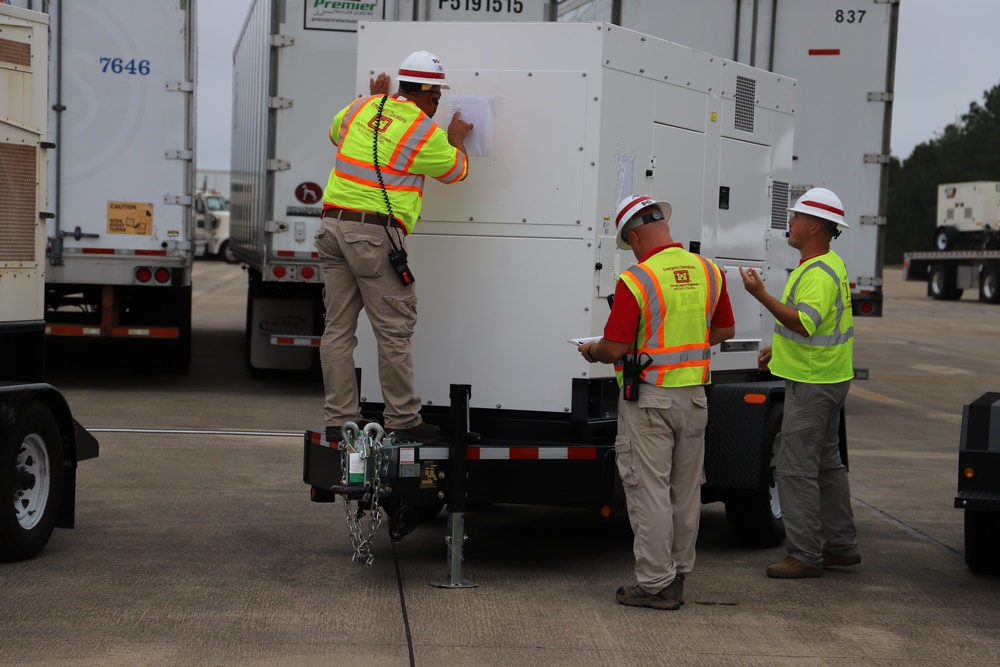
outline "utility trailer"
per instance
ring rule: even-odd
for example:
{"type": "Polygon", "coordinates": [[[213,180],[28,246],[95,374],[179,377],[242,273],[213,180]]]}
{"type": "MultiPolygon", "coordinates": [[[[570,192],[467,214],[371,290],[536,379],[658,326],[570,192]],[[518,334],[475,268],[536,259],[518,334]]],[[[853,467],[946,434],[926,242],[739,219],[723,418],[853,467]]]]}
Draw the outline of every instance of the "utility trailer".
{"type": "Polygon", "coordinates": [[[56,388],[43,382],[45,322],[43,318],[43,299],[46,237],[43,207],[46,180],[45,167],[46,151],[52,147],[47,136],[47,83],[48,17],[44,14],[0,3],[0,89],[8,93],[0,98],[0,500],[0,562],[32,558],[44,548],[55,527],[74,527],[76,472],[78,462],[98,456],[98,442],[74,420],[66,401],[56,388]]]}
{"type": "Polygon", "coordinates": [[[144,362],[182,371],[189,367],[191,354],[191,274],[195,244],[192,212],[195,156],[195,0],[159,0],[137,3],[126,0],[10,0],[29,9],[43,9],[50,15],[52,46],[48,65],[51,107],[48,119],[55,147],[48,151],[48,240],[45,300],[47,336],[91,341],[83,345],[142,349],[144,362]]]}
{"type": "Polygon", "coordinates": [[[968,567],[975,573],[987,573],[1000,571],[1000,392],[987,392],[964,406],[958,462],[958,491],[955,498],[955,507],[964,510],[965,558],[968,567]]]}
{"type": "Polygon", "coordinates": [[[988,303],[1000,303],[1000,250],[954,250],[950,251],[933,251],[905,253],[903,263],[904,279],[912,281],[927,281],[927,295],[937,300],[959,300],[967,289],[978,290],[979,300],[988,303]]]}
{"type": "MultiPolygon", "coordinates": [[[[781,291],[789,262],[786,238],[796,81],[608,23],[411,23],[373,21],[359,24],[356,93],[365,96],[372,73],[391,72],[408,53],[431,45],[446,67],[448,85],[436,120],[444,124],[459,107],[477,127],[469,137],[470,173],[465,182],[448,188],[428,181],[420,220],[408,244],[421,310],[413,341],[415,373],[426,422],[454,422],[455,387],[467,387],[469,430],[479,435],[458,451],[441,444],[389,442],[379,466],[381,501],[395,526],[408,525],[413,512],[430,514],[466,499],[454,496],[456,483],[466,483],[468,502],[499,502],[588,508],[609,517],[626,511],[614,461],[618,388],[611,366],[586,364],[566,340],[602,332],[616,278],[635,258],[616,248],[613,213],[619,200],[635,191],[672,202],[672,236],[714,260],[725,273],[737,325],[735,338],[713,348],[703,502],[723,501],[732,531],[745,543],[772,547],[785,537],[772,476],[772,457],[781,427],[783,386],[757,371],[757,354],[771,340],[774,318],[743,290],[738,267],[756,268],[773,294],[781,291]],[[467,479],[452,468],[467,462],[467,479]]],[[[314,501],[331,501],[343,480],[341,447],[318,431],[306,433],[304,475],[314,501]]],[[[374,338],[363,320],[355,353],[363,415],[377,419],[382,408],[374,338]]],[[[346,101],[327,104],[332,116],[346,101]]]]}

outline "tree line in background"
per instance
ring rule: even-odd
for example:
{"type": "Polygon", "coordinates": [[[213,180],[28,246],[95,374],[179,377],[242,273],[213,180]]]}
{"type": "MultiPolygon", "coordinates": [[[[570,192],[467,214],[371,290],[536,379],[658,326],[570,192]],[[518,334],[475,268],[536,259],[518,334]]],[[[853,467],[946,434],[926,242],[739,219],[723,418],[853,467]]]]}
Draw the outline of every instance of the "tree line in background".
{"type": "Polygon", "coordinates": [[[939,184],[975,181],[1000,181],[1000,84],[984,93],[983,105],[972,102],[968,111],[955,123],[948,125],[938,137],[917,146],[909,157],[902,161],[895,157],[891,158],[890,167],[885,256],[886,265],[901,264],[904,252],[933,250],[932,239],[936,228],[937,188],[939,184]]]}

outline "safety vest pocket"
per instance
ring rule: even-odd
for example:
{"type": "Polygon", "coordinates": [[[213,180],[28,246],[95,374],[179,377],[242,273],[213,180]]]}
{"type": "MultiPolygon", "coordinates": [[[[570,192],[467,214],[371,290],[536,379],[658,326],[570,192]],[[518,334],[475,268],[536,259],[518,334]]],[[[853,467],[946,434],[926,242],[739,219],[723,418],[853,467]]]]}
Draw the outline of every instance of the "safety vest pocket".
{"type": "Polygon", "coordinates": [[[632,449],[631,437],[626,435],[617,435],[615,442],[616,463],[621,480],[625,487],[638,487],[640,484],[640,479],[637,471],[632,449]]]}

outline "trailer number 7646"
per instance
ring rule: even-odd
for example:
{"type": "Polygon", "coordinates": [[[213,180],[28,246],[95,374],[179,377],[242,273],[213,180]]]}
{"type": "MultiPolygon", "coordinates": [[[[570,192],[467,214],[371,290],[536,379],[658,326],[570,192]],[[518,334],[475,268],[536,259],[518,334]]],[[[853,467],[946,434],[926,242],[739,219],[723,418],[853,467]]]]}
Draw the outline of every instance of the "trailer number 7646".
{"type": "Polygon", "coordinates": [[[133,59],[126,61],[122,58],[99,57],[100,62],[102,66],[102,73],[108,73],[119,74],[126,73],[134,75],[137,74],[144,76],[150,74],[150,61],[146,60],[141,60],[137,61],[133,59]]]}

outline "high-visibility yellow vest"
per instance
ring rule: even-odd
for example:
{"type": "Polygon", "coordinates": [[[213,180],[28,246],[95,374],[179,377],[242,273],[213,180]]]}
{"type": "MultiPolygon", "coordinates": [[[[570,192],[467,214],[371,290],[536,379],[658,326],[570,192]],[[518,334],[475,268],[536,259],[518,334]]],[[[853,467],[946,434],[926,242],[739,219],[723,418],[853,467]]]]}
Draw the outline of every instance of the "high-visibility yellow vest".
{"type": "Polygon", "coordinates": [[[825,254],[804,262],[790,274],[781,302],[798,310],[799,320],[811,335],[802,337],[777,322],[773,342],[770,370],[776,376],[795,381],[816,384],[831,384],[853,379],[853,320],[849,280],[844,262],[832,250],[825,254]]]}
{"type": "MultiPolygon", "coordinates": [[[[653,362],[642,373],[642,381],[664,387],[678,387],[710,384],[710,354],[709,334],[712,318],[721,295],[722,285],[722,272],[712,261],[678,247],[668,247],[647,260],[628,269],[619,276],[632,293],[640,307],[639,332],[627,354],[631,358],[636,352],[649,355],[653,362]]],[[[620,387],[622,383],[622,359],[614,365],[620,387]]]]}
{"type": "Polygon", "coordinates": [[[358,99],[336,115],[330,129],[330,138],[338,147],[336,160],[324,193],[324,204],[347,209],[379,212],[389,216],[382,189],[383,184],[390,200],[393,215],[402,221],[408,233],[412,232],[421,209],[424,177],[428,175],[446,184],[462,181],[469,171],[466,155],[448,143],[447,132],[436,124],[411,101],[390,97],[386,100],[378,126],[378,160],[381,182],[374,163],[374,127],[382,95],[358,99]]]}

